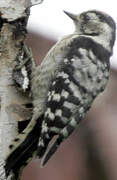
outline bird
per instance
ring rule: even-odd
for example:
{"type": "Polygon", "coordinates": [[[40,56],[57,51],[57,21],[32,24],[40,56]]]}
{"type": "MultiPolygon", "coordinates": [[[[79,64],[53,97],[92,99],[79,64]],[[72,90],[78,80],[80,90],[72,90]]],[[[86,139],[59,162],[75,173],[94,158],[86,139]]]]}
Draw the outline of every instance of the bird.
{"type": "Polygon", "coordinates": [[[36,66],[32,72],[31,87],[33,106],[33,115],[31,121],[21,134],[16,138],[20,140],[13,143],[12,147],[13,147],[6,160],[6,170],[7,174],[16,167],[19,161],[28,161],[31,155],[29,152],[35,151],[38,158],[42,159],[41,166],[43,167],[57,150],[62,142],[70,136],[74,130],[85,116],[87,112],[91,107],[96,97],[104,91],[109,79],[110,63],[110,58],[113,53],[113,48],[116,37],[116,25],[112,17],[104,12],[96,10],[88,10],[77,15],[66,11],[63,12],[72,19],[75,26],[75,30],[72,34],[65,36],[56,43],[49,51],[39,66],[36,66]],[[56,137],[55,141],[51,144],[52,137],[56,137]]]}

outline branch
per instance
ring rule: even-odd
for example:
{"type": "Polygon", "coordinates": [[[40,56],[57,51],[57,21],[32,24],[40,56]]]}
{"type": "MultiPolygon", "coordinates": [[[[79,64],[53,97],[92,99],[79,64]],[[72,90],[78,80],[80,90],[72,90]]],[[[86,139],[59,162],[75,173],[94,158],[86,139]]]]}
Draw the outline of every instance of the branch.
{"type": "MultiPolygon", "coordinates": [[[[20,64],[24,61],[26,54],[24,48],[24,41],[27,33],[26,28],[27,23],[29,15],[29,7],[38,4],[42,2],[42,0],[0,0],[0,180],[10,180],[16,179],[13,173],[6,174],[4,166],[5,164],[5,160],[8,155],[12,150],[13,147],[9,146],[18,133],[24,129],[27,123],[31,118],[32,114],[32,109],[31,105],[32,101],[31,97],[29,96],[30,92],[29,88],[30,84],[28,71],[30,73],[32,66],[33,66],[31,61],[28,62],[26,69],[22,69],[22,72],[16,71],[16,66],[20,64]],[[25,81],[24,91],[20,90],[15,86],[21,84],[25,81]],[[19,128],[20,126],[21,124],[21,128],[19,128]]],[[[20,179],[20,174],[23,172],[20,168],[21,173],[17,172],[17,179],[20,179]]]]}

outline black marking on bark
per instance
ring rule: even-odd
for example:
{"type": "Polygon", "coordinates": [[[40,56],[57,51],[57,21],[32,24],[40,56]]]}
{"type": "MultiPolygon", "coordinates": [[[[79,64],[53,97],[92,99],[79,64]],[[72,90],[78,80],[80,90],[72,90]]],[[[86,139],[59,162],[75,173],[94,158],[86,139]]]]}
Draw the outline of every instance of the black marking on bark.
{"type": "Polygon", "coordinates": [[[11,145],[9,145],[9,148],[12,149],[14,147],[11,143],[11,145]]]}
{"type": "Polygon", "coordinates": [[[31,103],[26,103],[28,104],[22,104],[27,108],[33,108],[33,104],[31,103]]]}
{"type": "Polygon", "coordinates": [[[21,141],[19,140],[21,139],[17,138],[13,140],[16,142],[21,141]]]}

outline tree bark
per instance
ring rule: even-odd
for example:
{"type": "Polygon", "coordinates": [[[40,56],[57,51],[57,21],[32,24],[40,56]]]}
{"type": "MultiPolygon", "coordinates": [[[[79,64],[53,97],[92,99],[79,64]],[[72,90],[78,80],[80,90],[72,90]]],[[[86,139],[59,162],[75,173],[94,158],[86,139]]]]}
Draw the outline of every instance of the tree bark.
{"type": "Polygon", "coordinates": [[[0,0],[0,180],[9,180],[13,179],[13,174],[10,174],[7,178],[6,176],[4,167],[5,163],[5,160],[10,150],[9,146],[18,133],[18,122],[26,119],[30,119],[31,118],[31,114],[29,109],[25,105],[31,103],[31,99],[29,95],[29,93],[20,91],[16,86],[16,84],[13,79],[13,71],[16,67],[17,63],[16,59],[23,50],[24,41],[27,33],[26,28],[27,23],[29,15],[30,7],[34,5],[38,4],[42,2],[42,0],[0,0]]]}

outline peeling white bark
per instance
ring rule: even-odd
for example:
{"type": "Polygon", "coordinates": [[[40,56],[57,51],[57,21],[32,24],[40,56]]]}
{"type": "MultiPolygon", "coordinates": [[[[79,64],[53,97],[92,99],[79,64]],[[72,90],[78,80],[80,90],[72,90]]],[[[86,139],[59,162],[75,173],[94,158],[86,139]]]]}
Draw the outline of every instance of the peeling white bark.
{"type": "Polygon", "coordinates": [[[30,114],[31,113],[27,114],[27,116],[25,112],[23,116],[23,109],[21,113],[22,105],[23,104],[31,103],[30,102],[30,97],[25,94],[27,93],[22,93],[18,91],[13,80],[12,79],[12,73],[13,69],[16,64],[16,63],[15,59],[18,54],[21,47],[22,41],[23,43],[25,39],[25,35],[20,33],[17,35],[19,36],[14,38],[14,35],[16,26],[7,22],[13,22],[15,20],[17,24],[17,19],[25,17],[28,19],[29,14],[26,14],[26,9],[34,5],[41,3],[44,0],[0,0],[0,18],[6,19],[7,20],[6,24],[4,21],[4,23],[1,30],[0,28],[0,180],[13,180],[13,177],[11,173],[6,179],[5,175],[5,171],[4,168],[5,160],[9,152],[10,151],[9,146],[18,133],[18,121],[22,121],[22,117],[26,116],[29,118],[30,114]],[[18,112],[17,114],[18,110],[19,108],[19,114],[18,112]]]}
{"type": "Polygon", "coordinates": [[[15,41],[13,38],[13,31],[14,27],[12,25],[6,24],[5,24],[2,29],[1,33],[0,50],[1,54],[0,59],[0,99],[1,105],[0,114],[0,172],[0,180],[5,180],[4,178],[2,179],[1,175],[4,171],[4,167],[1,166],[4,162],[9,152],[9,146],[18,133],[18,127],[17,129],[18,122],[21,118],[22,121],[22,117],[20,117],[20,115],[16,113],[15,108],[18,104],[19,105],[19,109],[20,111],[20,106],[22,106],[22,104],[28,103],[30,102],[30,98],[25,95],[24,95],[17,90],[15,85],[12,79],[12,71],[15,64],[15,58],[17,55],[19,50],[20,44],[20,42],[24,40],[24,38],[18,39],[15,41]]]}
{"type": "Polygon", "coordinates": [[[1,17],[8,20],[8,21],[12,21],[22,17],[25,17],[26,15],[25,10],[30,7],[36,5],[40,3],[42,3],[43,0],[0,0],[0,7],[1,17]]]}

